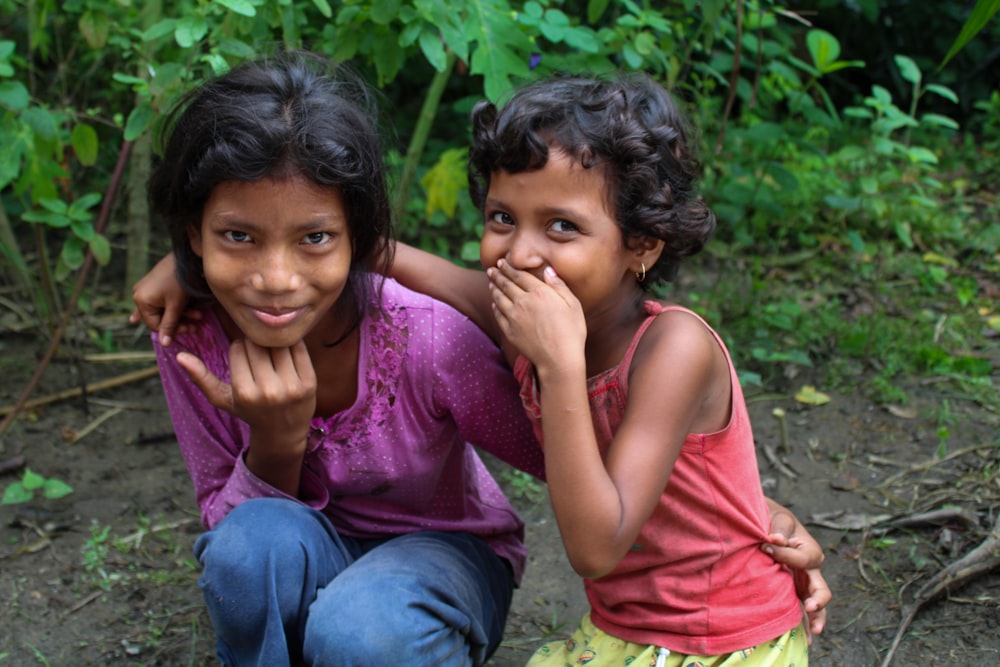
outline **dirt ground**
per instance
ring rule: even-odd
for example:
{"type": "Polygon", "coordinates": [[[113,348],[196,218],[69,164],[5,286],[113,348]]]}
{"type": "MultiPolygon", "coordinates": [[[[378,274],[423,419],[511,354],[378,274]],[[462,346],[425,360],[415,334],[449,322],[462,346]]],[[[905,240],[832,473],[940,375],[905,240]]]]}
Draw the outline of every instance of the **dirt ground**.
{"type": "MultiPolygon", "coordinates": [[[[0,474],[0,490],[21,478],[25,466],[46,478],[63,480],[75,490],[65,498],[0,506],[0,665],[213,665],[213,637],[196,584],[197,572],[190,548],[199,531],[192,490],[175,443],[158,379],[153,375],[126,384],[44,404],[18,419],[0,443],[0,464],[15,467],[0,474]]],[[[974,548],[987,536],[1000,508],[998,416],[961,397],[944,379],[905,386],[912,401],[890,409],[872,404],[858,392],[832,393],[829,404],[810,408],[791,399],[801,379],[765,394],[748,392],[760,454],[760,467],[768,494],[794,509],[827,550],[825,574],[834,592],[826,631],[813,642],[812,665],[852,666],[879,665],[900,626],[900,608],[927,579],[974,548]],[[782,453],[779,423],[772,410],[784,409],[789,452],[782,453]],[[914,515],[950,507],[961,510],[931,523],[914,515]],[[888,526],[891,519],[913,519],[913,525],[888,526]]],[[[566,564],[543,488],[525,484],[495,466],[526,520],[530,561],[525,581],[516,594],[504,645],[490,663],[496,667],[520,666],[544,637],[565,637],[585,610],[580,584],[566,564]]],[[[1000,665],[1000,577],[994,571],[921,608],[897,650],[893,665],[1000,665]]],[[[153,367],[149,357],[137,361],[68,363],[56,360],[32,398],[153,367]]],[[[0,406],[13,405],[36,366],[42,343],[32,338],[0,334],[0,406]]],[[[149,352],[148,338],[138,335],[122,348],[149,352]]]]}

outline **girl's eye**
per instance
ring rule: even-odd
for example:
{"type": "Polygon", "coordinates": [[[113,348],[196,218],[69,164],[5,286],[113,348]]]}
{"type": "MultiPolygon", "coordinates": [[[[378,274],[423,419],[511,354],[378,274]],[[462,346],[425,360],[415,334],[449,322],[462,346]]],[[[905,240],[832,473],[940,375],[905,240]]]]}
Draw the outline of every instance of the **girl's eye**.
{"type": "Polygon", "coordinates": [[[578,227],[574,224],[566,220],[560,220],[556,220],[550,225],[553,231],[561,233],[569,233],[578,231],[578,227]]]}
{"type": "Polygon", "coordinates": [[[251,241],[252,239],[248,233],[236,230],[228,230],[224,232],[225,238],[236,243],[246,243],[251,241]]]}
{"type": "Polygon", "coordinates": [[[308,245],[318,245],[327,241],[332,236],[327,232],[315,232],[306,235],[303,240],[304,243],[308,245]]]}
{"type": "Polygon", "coordinates": [[[513,220],[510,215],[502,211],[495,211],[497,212],[492,212],[487,215],[487,221],[503,225],[513,225],[513,220]]]}

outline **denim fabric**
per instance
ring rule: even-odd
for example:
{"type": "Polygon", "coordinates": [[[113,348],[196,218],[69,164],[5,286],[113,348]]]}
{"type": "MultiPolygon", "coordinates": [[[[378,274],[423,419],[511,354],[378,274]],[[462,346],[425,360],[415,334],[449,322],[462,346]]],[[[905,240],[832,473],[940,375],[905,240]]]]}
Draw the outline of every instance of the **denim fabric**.
{"type": "Polygon", "coordinates": [[[380,540],[358,540],[338,534],[325,515],[288,499],[262,498],[240,503],[223,521],[196,541],[195,554],[204,568],[199,581],[217,637],[218,656],[225,665],[262,665],[368,666],[398,664],[425,665],[429,667],[482,665],[500,643],[514,587],[510,566],[478,538],[464,533],[421,532],[380,540]]]}

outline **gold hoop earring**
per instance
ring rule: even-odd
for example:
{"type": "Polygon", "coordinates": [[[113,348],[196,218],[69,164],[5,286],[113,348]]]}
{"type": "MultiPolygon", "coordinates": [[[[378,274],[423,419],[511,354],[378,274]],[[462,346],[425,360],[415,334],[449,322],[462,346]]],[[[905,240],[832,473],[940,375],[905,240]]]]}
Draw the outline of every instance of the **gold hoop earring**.
{"type": "Polygon", "coordinates": [[[646,275],[646,269],[645,265],[641,261],[641,273],[637,272],[635,275],[638,282],[640,283],[644,282],[646,275]]]}

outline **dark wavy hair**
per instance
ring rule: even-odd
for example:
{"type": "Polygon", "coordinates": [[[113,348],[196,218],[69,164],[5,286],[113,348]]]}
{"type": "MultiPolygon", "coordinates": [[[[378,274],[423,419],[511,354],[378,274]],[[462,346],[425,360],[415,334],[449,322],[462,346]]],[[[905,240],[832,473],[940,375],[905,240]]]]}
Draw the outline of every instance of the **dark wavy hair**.
{"type": "Polygon", "coordinates": [[[191,248],[187,230],[201,225],[204,206],[216,186],[227,181],[251,182],[266,177],[282,179],[301,176],[322,187],[339,188],[346,206],[352,247],[349,285],[361,312],[370,301],[373,271],[384,273],[391,264],[392,217],[388,197],[375,93],[348,68],[335,66],[318,55],[302,52],[283,52],[271,57],[243,64],[185,94],[166,117],[158,135],[160,158],[149,181],[148,196],[153,213],[164,219],[169,228],[181,283],[194,298],[211,299],[200,259],[191,248]]]}
{"type": "Polygon", "coordinates": [[[693,188],[700,168],[693,151],[691,132],[670,94],[647,75],[624,74],[610,80],[598,77],[559,75],[520,87],[499,109],[491,102],[480,102],[472,110],[473,139],[469,157],[469,189],[473,202],[482,210],[493,173],[502,170],[513,173],[544,167],[551,149],[560,148],[586,168],[601,168],[608,184],[609,204],[628,248],[646,236],[664,240],[665,245],[659,261],[652,267],[647,267],[644,287],[659,279],[670,281],[676,276],[681,258],[699,253],[715,229],[716,217],[693,188]]]}

